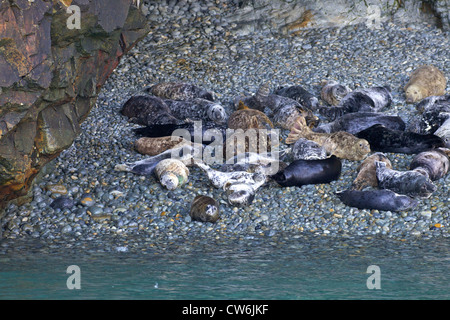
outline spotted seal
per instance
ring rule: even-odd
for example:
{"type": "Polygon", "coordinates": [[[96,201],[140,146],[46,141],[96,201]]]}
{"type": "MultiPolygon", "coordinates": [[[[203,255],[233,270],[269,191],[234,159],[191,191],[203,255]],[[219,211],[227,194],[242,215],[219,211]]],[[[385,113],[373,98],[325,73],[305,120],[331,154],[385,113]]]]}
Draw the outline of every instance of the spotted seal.
{"type": "Polygon", "coordinates": [[[450,119],[449,117],[433,134],[439,137],[444,141],[445,147],[450,148],[450,119]]]}
{"type": "Polygon", "coordinates": [[[416,106],[417,111],[421,113],[420,117],[415,117],[413,121],[410,122],[409,129],[412,131],[423,134],[433,134],[436,130],[440,128],[446,120],[450,118],[450,95],[446,95],[444,96],[434,96],[428,97],[424,99],[419,103],[416,106]]]}
{"type": "Polygon", "coordinates": [[[256,190],[267,182],[267,176],[260,173],[252,173],[244,171],[223,172],[213,169],[207,165],[200,161],[195,161],[195,164],[207,174],[209,180],[214,187],[222,189],[226,192],[229,204],[236,206],[246,206],[252,203],[255,196],[256,190]]]}
{"type": "Polygon", "coordinates": [[[142,137],[136,140],[134,144],[134,147],[139,153],[151,156],[157,155],[167,150],[186,145],[191,145],[192,142],[185,139],[181,137],[173,136],[166,136],[164,137],[151,138],[147,137],[142,137]]]}
{"type": "Polygon", "coordinates": [[[398,153],[413,154],[421,152],[426,150],[445,146],[444,141],[439,137],[435,135],[429,134],[424,135],[407,131],[394,130],[379,124],[377,124],[355,134],[356,137],[367,140],[369,143],[372,151],[387,152],[398,153]]]}
{"type": "Polygon", "coordinates": [[[294,160],[313,160],[326,159],[328,156],[327,151],[321,146],[317,143],[313,141],[304,138],[300,138],[292,145],[292,155],[294,160]]]}
{"type": "Polygon", "coordinates": [[[304,138],[316,142],[326,150],[328,154],[337,156],[342,159],[355,160],[361,160],[371,151],[369,143],[364,139],[358,138],[348,132],[340,131],[328,134],[329,133],[316,133],[306,126],[304,118],[299,117],[294,125],[285,141],[288,144],[292,144],[300,138],[304,138]]]}
{"type": "Polygon", "coordinates": [[[223,106],[218,103],[209,101],[205,99],[200,98],[196,98],[191,100],[173,100],[165,99],[163,100],[169,108],[172,115],[179,119],[202,120],[210,120],[218,124],[222,124],[226,122],[227,116],[226,112],[223,106]]]}
{"type": "Polygon", "coordinates": [[[274,128],[274,127],[271,121],[267,116],[267,115],[260,111],[255,109],[251,109],[247,106],[241,101],[239,103],[238,109],[232,113],[228,119],[228,128],[233,129],[241,129],[245,130],[250,128],[259,129],[270,129],[274,128]]]}
{"type": "Polygon", "coordinates": [[[211,101],[215,100],[214,98],[215,94],[200,87],[190,83],[181,82],[177,81],[173,81],[169,82],[162,82],[148,87],[144,89],[146,92],[164,99],[179,100],[190,100],[194,99],[199,98],[211,101]]]}
{"type": "Polygon", "coordinates": [[[378,152],[369,156],[359,165],[358,169],[358,174],[352,184],[351,189],[356,190],[361,190],[367,187],[378,187],[378,180],[376,174],[376,168],[375,161],[385,162],[387,168],[392,168],[392,164],[385,154],[378,152]]]}
{"type": "Polygon", "coordinates": [[[319,102],[317,98],[312,94],[301,86],[299,85],[291,85],[293,86],[281,87],[277,88],[274,92],[274,94],[292,99],[298,102],[303,106],[311,110],[315,110],[319,107],[319,102]]]}
{"type": "Polygon", "coordinates": [[[317,184],[328,183],[338,179],[340,175],[342,166],[341,161],[335,156],[328,157],[330,158],[315,160],[295,160],[284,169],[275,174],[276,175],[269,176],[280,185],[284,187],[293,186],[299,186],[310,184],[317,184]]]}
{"type": "Polygon", "coordinates": [[[405,195],[398,194],[390,190],[353,190],[349,189],[347,190],[336,193],[337,197],[345,204],[351,207],[355,207],[359,209],[376,209],[374,210],[392,211],[396,212],[410,210],[416,207],[418,204],[417,200],[405,195]]]}
{"type": "Polygon", "coordinates": [[[130,121],[141,125],[170,124],[182,124],[184,121],[177,118],[172,114],[170,109],[167,105],[161,98],[150,96],[139,95],[130,97],[124,104],[122,107],[121,112],[124,116],[128,117],[130,121]]]}
{"type": "Polygon", "coordinates": [[[432,182],[427,175],[415,170],[400,171],[387,168],[386,163],[377,161],[375,162],[376,168],[376,174],[379,187],[383,189],[388,189],[397,193],[409,196],[415,198],[429,198],[431,195],[437,188],[432,182]]]}
{"type": "Polygon", "coordinates": [[[351,92],[351,89],[347,86],[340,84],[337,82],[333,80],[328,80],[330,81],[323,81],[322,85],[323,85],[321,92],[321,96],[322,100],[323,100],[330,105],[334,106],[338,105],[341,100],[349,93],[351,92]]]}
{"type": "Polygon", "coordinates": [[[267,175],[275,174],[277,172],[282,168],[286,167],[287,165],[283,160],[290,151],[286,150],[264,153],[245,152],[235,156],[229,159],[220,167],[220,171],[225,172],[241,171],[254,172],[258,172],[267,175]]]}
{"type": "Polygon", "coordinates": [[[192,220],[204,222],[208,222],[215,223],[219,219],[220,215],[220,210],[219,203],[214,199],[208,196],[202,195],[197,195],[191,204],[189,215],[191,216],[192,220]]]}
{"type": "Polygon", "coordinates": [[[373,112],[357,112],[355,113],[349,113],[342,116],[331,122],[324,124],[322,124],[315,128],[313,128],[313,132],[319,132],[330,133],[340,131],[345,131],[350,133],[355,134],[376,124],[381,124],[387,127],[392,129],[404,131],[406,127],[406,125],[402,118],[398,116],[385,115],[385,114],[373,112]]]}
{"type": "Polygon", "coordinates": [[[412,72],[408,81],[404,88],[407,103],[414,103],[419,101],[427,97],[432,96],[437,96],[444,95],[447,83],[444,73],[436,67],[432,65],[424,65],[419,67],[412,72]]]}
{"type": "Polygon", "coordinates": [[[431,150],[425,151],[420,153],[415,156],[409,166],[410,170],[418,171],[427,175],[430,179],[432,181],[438,180],[447,174],[449,169],[450,163],[448,154],[450,154],[450,149],[438,148],[431,150]]]}
{"type": "Polygon", "coordinates": [[[323,107],[319,109],[319,113],[332,120],[336,119],[336,118],[348,113],[361,112],[379,112],[384,108],[389,107],[392,102],[392,96],[390,86],[383,86],[381,87],[375,87],[360,89],[350,92],[341,100],[337,106],[323,107]]]}

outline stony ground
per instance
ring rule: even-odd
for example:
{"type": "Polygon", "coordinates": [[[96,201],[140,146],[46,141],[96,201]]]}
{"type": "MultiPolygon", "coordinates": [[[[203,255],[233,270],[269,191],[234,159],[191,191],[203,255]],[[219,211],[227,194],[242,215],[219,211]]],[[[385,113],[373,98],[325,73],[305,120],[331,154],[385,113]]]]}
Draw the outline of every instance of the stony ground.
{"type": "MultiPolygon", "coordinates": [[[[144,8],[153,31],[123,59],[102,90],[96,106],[82,126],[83,132],[70,148],[53,162],[54,170],[44,174],[32,190],[33,202],[20,206],[10,205],[2,222],[3,236],[10,239],[36,238],[56,243],[101,239],[126,239],[145,239],[145,246],[158,246],[195,238],[213,242],[229,239],[251,239],[263,237],[299,237],[309,234],[332,237],[368,237],[381,236],[395,239],[449,237],[450,174],[436,182],[438,189],[429,199],[422,200],[416,209],[400,213],[350,208],[341,203],[333,193],[347,188],[356,176],[358,161],[343,160],[343,173],[339,180],[329,184],[282,188],[272,182],[261,188],[251,206],[244,208],[230,207],[223,192],[213,187],[198,168],[192,168],[188,184],[174,191],[165,190],[155,179],[114,171],[114,165],[146,158],[133,149],[134,136],[132,129],[138,127],[128,122],[119,112],[124,101],[150,84],[175,80],[193,83],[218,93],[220,102],[232,113],[231,100],[240,93],[254,93],[262,81],[270,81],[272,87],[299,84],[319,97],[322,80],[333,79],[346,84],[353,89],[386,84],[392,88],[394,101],[386,113],[401,115],[406,122],[417,114],[413,105],[406,105],[403,88],[411,71],[422,64],[433,63],[448,76],[450,68],[449,36],[439,29],[425,25],[405,26],[386,23],[378,31],[361,25],[335,29],[315,29],[289,36],[278,36],[268,32],[239,36],[230,31],[231,27],[223,17],[236,8],[233,2],[217,1],[213,4],[199,2],[173,1],[168,4],[153,5],[146,3],[144,8]],[[221,219],[214,224],[191,221],[189,214],[190,203],[198,193],[208,195],[218,200],[221,206],[221,219]],[[68,208],[51,207],[52,202],[63,193],[68,198],[68,208]]],[[[387,154],[396,170],[406,170],[413,155],[387,154]]],[[[128,250],[122,244],[116,250],[128,250]]]]}

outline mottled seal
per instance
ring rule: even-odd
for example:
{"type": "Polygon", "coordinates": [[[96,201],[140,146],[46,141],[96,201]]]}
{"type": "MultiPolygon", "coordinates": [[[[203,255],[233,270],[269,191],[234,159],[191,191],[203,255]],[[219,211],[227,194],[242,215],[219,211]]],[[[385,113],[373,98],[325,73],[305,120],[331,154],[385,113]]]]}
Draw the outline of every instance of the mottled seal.
{"type": "Polygon", "coordinates": [[[335,81],[331,80],[329,81],[325,81],[323,82],[323,86],[321,92],[321,96],[322,100],[323,100],[330,105],[334,106],[338,105],[341,100],[349,93],[351,92],[351,89],[347,86],[340,84],[335,81]]]}
{"type": "Polygon", "coordinates": [[[378,112],[387,107],[392,103],[392,98],[390,86],[381,86],[379,87],[375,87],[360,89],[350,92],[341,100],[337,106],[325,107],[320,108],[319,111],[322,115],[333,120],[347,113],[362,112],[378,112]]]}
{"type": "Polygon", "coordinates": [[[450,119],[449,117],[433,134],[439,137],[444,141],[445,145],[445,147],[450,148],[450,119]]]}
{"type": "Polygon", "coordinates": [[[214,187],[223,189],[227,195],[228,201],[231,205],[238,206],[246,206],[252,203],[255,196],[256,190],[267,182],[267,176],[258,172],[252,173],[244,171],[222,172],[213,169],[200,161],[195,161],[196,165],[200,168],[207,174],[208,178],[214,187]]]}
{"type": "Polygon", "coordinates": [[[404,195],[398,194],[390,190],[349,190],[351,189],[336,193],[337,197],[346,205],[360,209],[371,209],[387,211],[403,211],[412,209],[418,205],[418,201],[408,196],[404,195]]]}
{"type": "Polygon", "coordinates": [[[413,103],[421,100],[427,97],[432,96],[437,96],[444,95],[447,83],[444,73],[436,67],[432,65],[423,65],[418,68],[411,73],[410,78],[408,82],[404,87],[406,98],[406,103],[413,103]]]}
{"type": "Polygon", "coordinates": [[[326,159],[328,156],[327,151],[321,146],[317,143],[313,141],[304,138],[300,138],[292,145],[292,155],[294,160],[311,160],[326,159]]]}
{"type": "Polygon", "coordinates": [[[202,195],[197,195],[192,202],[189,214],[191,216],[192,220],[204,222],[209,222],[214,223],[219,219],[220,215],[220,210],[219,203],[214,199],[208,196],[202,195]]]}
{"type": "Polygon", "coordinates": [[[140,96],[131,96],[124,104],[120,112],[125,116],[128,117],[131,122],[143,125],[168,124],[180,124],[185,122],[173,116],[170,109],[164,101],[158,97],[138,95],[140,96]]]}
{"type": "Polygon", "coordinates": [[[329,133],[316,133],[306,126],[304,118],[299,117],[294,125],[285,141],[288,144],[292,144],[300,138],[304,138],[316,142],[326,150],[328,154],[336,156],[343,159],[354,160],[362,160],[371,150],[368,142],[364,139],[360,139],[349,133],[348,132],[340,131],[328,134],[329,133]]]}
{"type": "Polygon", "coordinates": [[[283,168],[287,166],[283,160],[288,152],[287,150],[273,152],[263,153],[246,152],[236,155],[229,159],[220,167],[220,171],[225,172],[241,171],[254,172],[258,172],[267,175],[275,174],[281,167],[283,168]]]}
{"type": "Polygon", "coordinates": [[[390,161],[387,156],[382,153],[377,152],[373,154],[368,157],[359,165],[358,169],[358,174],[352,184],[351,189],[357,190],[361,190],[367,187],[378,187],[378,180],[376,174],[376,167],[375,162],[378,161],[386,163],[386,168],[392,168],[392,165],[390,161]]]}
{"type": "Polygon", "coordinates": [[[164,159],[159,162],[154,169],[156,177],[158,178],[161,184],[169,190],[173,190],[180,186],[184,184],[188,181],[189,170],[185,164],[181,161],[177,159],[164,159]]]}
{"type": "Polygon", "coordinates": [[[444,147],[444,141],[438,136],[430,134],[424,135],[412,132],[406,131],[393,130],[379,124],[377,124],[355,134],[356,137],[367,140],[369,143],[372,151],[387,152],[397,153],[414,154],[433,148],[444,147]]]}
{"type": "Polygon", "coordinates": [[[223,106],[218,103],[209,101],[209,100],[198,98],[190,100],[171,100],[167,99],[163,100],[169,108],[172,115],[178,119],[203,120],[210,120],[218,124],[222,124],[226,122],[227,115],[223,106]]]}
{"type": "Polygon", "coordinates": [[[318,99],[312,94],[301,86],[299,85],[291,85],[293,86],[281,87],[277,88],[274,92],[274,94],[292,99],[298,102],[303,106],[311,110],[317,109],[319,105],[318,99]]]}
{"type": "Polygon", "coordinates": [[[159,154],[165,151],[176,147],[180,147],[184,145],[191,145],[192,142],[185,139],[181,137],[173,136],[167,136],[163,137],[155,137],[157,138],[142,137],[136,140],[134,144],[134,147],[139,153],[147,155],[154,156],[159,154]]]}
{"type": "Polygon", "coordinates": [[[197,98],[205,99],[210,101],[214,101],[214,93],[206,90],[193,84],[181,82],[174,81],[172,82],[163,82],[150,86],[144,90],[149,93],[164,99],[179,100],[191,100],[197,98]]]}
{"type": "Polygon", "coordinates": [[[415,198],[428,198],[438,188],[432,182],[427,175],[415,170],[400,171],[387,168],[386,163],[377,161],[375,162],[376,168],[376,173],[379,187],[383,189],[388,189],[397,193],[409,196],[415,198]]]}
{"type": "Polygon", "coordinates": [[[310,184],[317,184],[328,183],[338,179],[340,175],[342,165],[340,160],[335,155],[328,158],[317,160],[295,160],[284,169],[271,176],[271,178],[283,187],[294,186],[299,186],[310,184]]]}
{"type": "Polygon", "coordinates": [[[385,114],[373,112],[358,112],[354,113],[349,113],[342,116],[331,122],[324,124],[320,125],[312,130],[315,132],[321,132],[330,133],[340,131],[345,131],[354,134],[359,132],[372,126],[376,124],[381,124],[387,127],[392,129],[404,131],[406,126],[406,125],[402,118],[398,116],[385,115],[385,114]]]}
{"type": "Polygon", "coordinates": [[[421,113],[421,116],[414,118],[415,120],[411,121],[409,127],[410,130],[418,133],[425,134],[433,134],[436,130],[440,128],[446,120],[450,118],[450,95],[446,95],[444,96],[433,96],[425,98],[421,102],[416,105],[416,109],[421,113]]]}
{"type": "Polygon", "coordinates": [[[250,108],[265,112],[271,117],[275,126],[279,126],[285,129],[289,129],[296,120],[297,116],[303,116],[305,119],[309,127],[316,127],[319,123],[319,118],[313,114],[312,110],[305,107],[296,101],[292,99],[274,94],[271,94],[268,83],[262,83],[258,90],[253,96],[244,97],[240,96],[235,99],[235,105],[237,108],[241,101],[250,108]]]}
{"type": "Polygon", "coordinates": [[[449,169],[450,163],[449,158],[447,154],[450,150],[448,149],[439,148],[431,150],[425,151],[420,153],[415,156],[409,166],[410,170],[413,170],[426,173],[432,182],[433,181],[438,180],[447,174],[449,169]]]}
{"type": "Polygon", "coordinates": [[[270,129],[274,128],[273,124],[267,115],[260,111],[255,109],[251,109],[246,106],[242,101],[240,101],[238,109],[232,113],[228,119],[228,128],[233,129],[242,129],[244,130],[252,128],[257,129],[270,129]]]}

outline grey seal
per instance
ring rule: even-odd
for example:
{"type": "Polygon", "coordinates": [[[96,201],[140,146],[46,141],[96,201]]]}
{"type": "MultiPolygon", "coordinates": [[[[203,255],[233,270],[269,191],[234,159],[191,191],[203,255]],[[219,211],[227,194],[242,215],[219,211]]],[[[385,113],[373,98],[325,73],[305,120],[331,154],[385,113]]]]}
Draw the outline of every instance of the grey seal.
{"type": "Polygon", "coordinates": [[[341,192],[336,193],[337,197],[345,204],[351,207],[355,207],[361,209],[373,209],[387,211],[403,211],[412,209],[418,205],[418,201],[408,196],[404,195],[398,194],[390,190],[353,190],[349,189],[341,192]]]}
{"type": "Polygon", "coordinates": [[[382,162],[376,161],[376,173],[379,187],[383,189],[388,189],[397,193],[409,196],[415,198],[429,198],[431,195],[437,188],[432,182],[429,177],[421,172],[413,170],[401,171],[387,168],[386,163],[382,162]]]}

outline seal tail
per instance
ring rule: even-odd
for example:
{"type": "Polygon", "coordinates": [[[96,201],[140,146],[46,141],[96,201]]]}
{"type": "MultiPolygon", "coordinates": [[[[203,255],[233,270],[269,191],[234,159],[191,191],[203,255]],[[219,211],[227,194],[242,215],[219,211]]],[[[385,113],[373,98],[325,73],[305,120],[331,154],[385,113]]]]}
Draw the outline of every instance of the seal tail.
{"type": "Polygon", "coordinates": [[[261,103],[262,102],[268,97],[270,92],[269,84],[270,83],[266,82],[262,84],[261,84],[255,95],[256,100],[261,103]]]}

